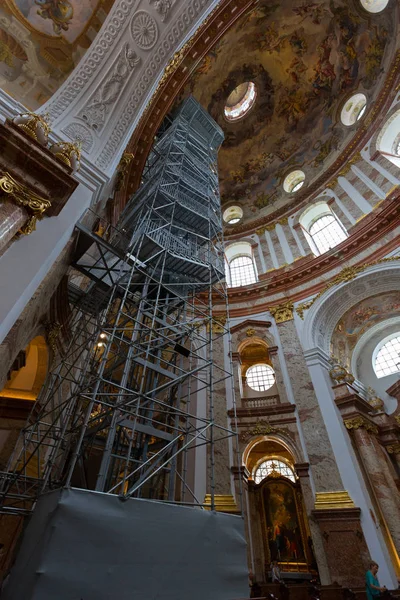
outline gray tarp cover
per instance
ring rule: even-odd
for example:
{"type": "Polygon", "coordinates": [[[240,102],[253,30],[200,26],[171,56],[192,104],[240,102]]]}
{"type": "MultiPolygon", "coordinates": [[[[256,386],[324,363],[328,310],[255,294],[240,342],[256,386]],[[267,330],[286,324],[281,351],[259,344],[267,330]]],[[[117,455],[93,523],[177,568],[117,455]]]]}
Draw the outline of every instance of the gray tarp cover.
{"type": "Polygon", "coordinates": [[[73,489],[67,489],[47,494],[40,499],[25,533],[21,549],[7,586],[2,595],[3,600],[230,600],[248,596],[247,576],[243,520],[237,516],[135,499],[122,502],[115,496],[73,489]]]}

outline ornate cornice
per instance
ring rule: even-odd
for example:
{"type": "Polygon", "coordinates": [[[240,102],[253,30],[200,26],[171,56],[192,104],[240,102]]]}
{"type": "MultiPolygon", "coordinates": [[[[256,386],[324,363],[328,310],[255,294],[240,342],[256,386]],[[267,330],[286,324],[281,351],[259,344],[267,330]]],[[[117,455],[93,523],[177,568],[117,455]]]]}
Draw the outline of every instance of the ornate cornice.
{"type": "Polygon", "coordinates": [[[261,435],[268,435],[272,434],[281,433],[287,435],[287,431],[284,430],[271,424],[267,421],[257,421],[254,427],[252,427],[243,432],[239,436],[239,440],[242,442],[247,442],[253,437],[261,435]]]}
{"type": "Polygon", "coordinates": [[[327,284],[324,287],[312,300],[301,304],[296,309],[296,311],[303,320],[304,317],[304,311],[309,309],[326,291],[333,287],[353,280],[361,273],[369,267],[379,264],[382,264],[390,262],[400,261],[400,257],[396,256],[394,257],[390,257],[384,258],[361,265],[346,267],[327,284]]]}
{"type": "Polygon", "coordinates": [[[358,414],[358,416],[344,420],[345,427],[349,430],[356,430],[360,428],[365,428],[369,432],[374,434],[378,434],[378,427],[362,416],[358,414]]]}
{"type": "MultiPolygon", "coordinates": [[[[400,223],[400,195],[397,190],[381,206],[378,210],[372,212],[352,229],[352,235],[336,247],[320,256],[309,255],[284,268],[261,274],[259,283],[243,288],[232,288],[228,290],[231,316],[241,316],[242,309],[235,310],[233,304],[243,302],[244,298],[248,304],[253,299],[259,301],[253,312],[255,314],[268,309],[267,298],[262,307],[259,302],[261,296],[283,293],[288,296],[288,290],[308,284],[307,291],[299,292],[289,296],[295,302],[307,296],[318,293],[326,286],[326,281],[321,281],[310,287],[309,282],[349,262],[351,258],[368,249],[385,235],[397,227],[400,223]]],[[[376,260],[382,258],[400,245],[398,236],[375,250],[371,257],[376,260]]],[[[244,314],[251,315],[251,307],[247,307],[244,314]]]]}
{"type": "Polygon", "coordinates": [[[355,508],[354,502],[347,491],[333,491],[329,492],[316,492],[315,505],[314,509],[319,510],[344,509],[355,508]]]}

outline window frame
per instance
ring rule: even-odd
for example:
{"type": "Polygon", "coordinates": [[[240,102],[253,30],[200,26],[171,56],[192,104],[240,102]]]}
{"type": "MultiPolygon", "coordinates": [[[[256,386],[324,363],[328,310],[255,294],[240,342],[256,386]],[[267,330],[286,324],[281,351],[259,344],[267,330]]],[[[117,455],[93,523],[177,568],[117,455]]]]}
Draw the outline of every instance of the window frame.
{"type": "Polygon", "coordinates": [[[244,287],[258,282],[258,275],[253,254],[247,254],[242,252],[236,255],[235,255],[228,261],[229,279],[228,287],[233,287],[231,288],[240,287],[244,287]],[[253,271],[254,281],[250,283],[243,283],[239,285],[233,285],[232,280],[233,282],[232,273],[232,263],[239,258],[247,258],[250,260],[253,271]]]}
{"type": "Polygon", "coordinates": [[[257,462],[253,469],[252,477],[257,486],[267,479],[270,475],[270,473],[262,477],[259,482],[256,481],[257,471],[261,469],[264,464],[269,462],[276,463],[281,463],[287,469],[292,472],[293,479],[292,479],[286,475],[283,475],[281,471],[274,469],[270,471],[279,473],[281,477],[288,479],[292,484],[296,483],[297,477],[293,465],[287,460],[280,456],[271,456],[265,457],[265,455],[262,459],[257,462]]]}
{"type": "MultiPolygon", "coordinates": [[[[400,339],[400,331],[391,334],[382,339],[376,346],[372,354],[372,365],[374,372],[375,376],[379,379],[383,379],[384,378],[392,375],[396,375],[400,373],[400,368],[396,371],[391,372],[386,374],[378,375],[376,365],[376,361],[379,354],[384,347],[390,342],[395,339],[400,339]]],[[[399,356],[399,365],[400,363],[400,354],[399,356]]],[[[400,347],[400,340],[399,345],[400,347]]]]}
{"type": "Polygon", "coordinates": [[[260,393],[264,393],[272,389],[273,386],[276,385],[276,374],[272,366],[265,362],[261,363],[256,363],[249,366],[246,370],[245,376],[246,384],[251,390],[260,393]],[[248,371],[255,368],[256,367],[260,367],[258,366],[267,367],[270,371],[271,369],[274,379],[273,383],[268,387],[267,388],[262,390],[254,388],[248,383],[248,371]]]}
{"type": "Polygon", "coordinates": [[[324,214],[319,215],[313,219],[308,228],[308,233],[312,240],[318,252],[318,255],[322,255],[331,250],[339,245],[349,237],[347,232],[345,228],[341,222],[337,217],[333,211],[329,211],[324,214]],[[314,237],[321,231],[328,228],[332,224],[336,224],[341,231],[344,235],[344,238],[332,246],[331,246],[325,250],[321,250],[316,241],[314,237]],[[320,231],[313,234],[311,230],[318,221],[326,217],[331,217],[332,219],[331,223],[320,229],[320,231]]]}

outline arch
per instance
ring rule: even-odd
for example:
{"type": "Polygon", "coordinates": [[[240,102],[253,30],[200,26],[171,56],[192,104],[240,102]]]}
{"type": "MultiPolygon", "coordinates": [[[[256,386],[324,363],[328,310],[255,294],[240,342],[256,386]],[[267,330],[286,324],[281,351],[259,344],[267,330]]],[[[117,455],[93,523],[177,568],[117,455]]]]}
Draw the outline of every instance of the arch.
{"type": "Polygon", "coordinates": [[[350,282],[344,282],[327,290],[313,305],[308,312],[304,321],[304,330],[303,345],[305,351],[320,347],[328,356],[330,351],[330,342],[334,330],[340,318],[353,306],[358,302],[372,296],[391,291],[398,291],[400,287],[400,266],[394,258],[393,263],[389,262],[385,264],[379,263],[369,267],[350,282]]]}
{"type": "Polygon", "coordinates": [[[35,401],[45,381],[48,369],[49,359],[49,350],[45,338],[40,335],[32,339],[25,350],[20,354],[21,360],[17,358],[9,374],[9,380],[0,392],[0,397],[12,399],[35,401]]]}
{"type": "Polygon", "coordinates": [[[398,148],[400,140],[400,108],[397,108],[385,122],[376,140],[376,149],[388,160],[398,167],[400,167],[400,155],[398,152],[398,148]]]}
{"type": "Polygon", "coordinates": [[[252,243],[243,240],[229,245],[225,248],[226,266],[226,274],[227,282],[229,287],[239,287],[256,283],[258,279],[258,275],[254,257],[252,243]]]}
{"type": "Polygon", "coordinates": [[[303,460],[292,440],[280,433],[272,433],[274,434],[262,435],[257,435],[248,442],[242,453],[242,463],[251,473],[251,470],[247,467],[251,466],[249,463],[250,454],[255,450],[256,446],[265,442],[270,442],[274,444],[282,446],[282,452],[286,452],[290,457],[293,463],[294,464],[299,463],[303,460]]]}

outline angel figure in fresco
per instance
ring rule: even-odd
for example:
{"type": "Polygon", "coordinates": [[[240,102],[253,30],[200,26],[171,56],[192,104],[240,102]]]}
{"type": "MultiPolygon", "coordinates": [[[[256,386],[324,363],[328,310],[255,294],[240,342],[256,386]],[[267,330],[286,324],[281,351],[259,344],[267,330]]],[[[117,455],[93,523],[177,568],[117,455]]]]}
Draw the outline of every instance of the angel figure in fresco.
{"type": "Polygon", "coordinates": [[[329,61],[332,48],[333,36],[329,35],[317,48],[320,57],[317,64],[314,68],[316,75],[313,82],[314,91],[317,93],[323,90],[330,90],[332,86],[333,82],[336,78],[336,74],[334,69],[334,65],[329,61]]]}
{"type": "Polygon", "coordinates": [[[302,21],[306,19],[307,17],[311,17],[314,24],[320,24],[322,19],[328,12],[326,8],[322,6],[320,2],[305,2],[301,7],[293,8],[293,12],[299,16],[302,17],[302,21]]]}
{"type": "Polygon", "coordinates": [[[72,20],[73,16],[73,5],[67,0],[35,0],[35,4],[40,7],[37,12],[42,18],[52,20],[54,32],[59,36],[63,30],[67,31],[72,20]]]}

